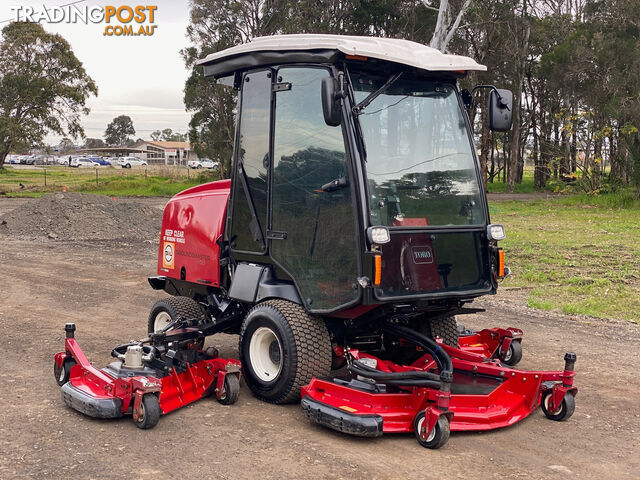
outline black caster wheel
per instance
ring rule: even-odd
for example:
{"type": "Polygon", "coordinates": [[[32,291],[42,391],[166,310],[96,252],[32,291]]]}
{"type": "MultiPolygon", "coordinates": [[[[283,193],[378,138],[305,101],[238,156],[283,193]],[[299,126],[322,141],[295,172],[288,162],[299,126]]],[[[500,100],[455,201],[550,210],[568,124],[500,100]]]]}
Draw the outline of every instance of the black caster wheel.
{"type": "Polygon", "coordinates": [[[425,419],[425,413],[423,412],[417,415],[414,421],[414,432],[417,440],[420,445],[426,448],[433,449],[438,449],[447,443],[450,435],[450,429],[449,420],[444,416],[440,416],[435,426],[427,437],[423,437],[420,432],[425,419]]]}
{"type": "Polygon", "coordinates": [[[58,366],[54,361],[54,376],[59,386],[62,386],[68,382],[70,376],[70,372],[73,366],[77,364],[75,360],[71,358],[66,358],[63,362],[63,366],[58,366]]]}
{"type": "Polygon", "coordinates": [[[137,427],[141,429],[151,429],[158,423],[161,413],[158,397],[153,394],[147,394],[143,396],[138,417],[134,422],[137,427]]]}
{"type": "Polygon", "coordinates": [[[550,412],[549,407],[552,391],[549,390],[543,394],[541,401],[541,406],[543,411],[547,418],[556,421],[562,421],[566,420],[572,416],[575,410],[575,398],[573,394],[568,392],[564,397],[558,410],[554,413],[550,412]]]}
{"type": "Polygon", "coordinates": [[[519,363],[522,358],[522,347],[521,342],[517,341],[512,341],[510,345],[509,349],[502,362],[503,363],[510,366],[514,366],[519,363]]]}
{"type": "Polygon", "coordinates": [[[237,375],[233,374],[226,374],[223,386],[223,390],[220,397],[218,398],[218,402],[224,405],[229,405],[234,404],[237,400],[239,395],[240,387],[239,379],[237,375]]]}

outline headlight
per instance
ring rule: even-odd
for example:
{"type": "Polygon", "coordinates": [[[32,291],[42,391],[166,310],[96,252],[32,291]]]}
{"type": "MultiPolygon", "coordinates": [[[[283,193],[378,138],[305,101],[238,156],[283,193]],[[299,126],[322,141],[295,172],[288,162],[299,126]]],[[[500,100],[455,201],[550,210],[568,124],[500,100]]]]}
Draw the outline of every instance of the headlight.
{"type": "Polygon", "coordinates": [[[371,244],[385,244],[389,242],[390,238],[389,231],[387,227],[374,226],[367,229],[367,236],[371,244]]]}
{"type": "Polygon", "coordinates": [[[497,241],[505,239],[506,236],[504,226],[499,224],[492,224],[487,226],[487,235],[490,241],[491,240],[497,241]]]}

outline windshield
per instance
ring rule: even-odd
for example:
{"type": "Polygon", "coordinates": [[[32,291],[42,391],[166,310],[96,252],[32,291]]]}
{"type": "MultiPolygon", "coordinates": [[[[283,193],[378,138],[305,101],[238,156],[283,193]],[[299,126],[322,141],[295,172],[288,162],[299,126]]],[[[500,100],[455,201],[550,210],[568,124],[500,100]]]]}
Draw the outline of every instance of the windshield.
{"type": "MultiPolygon", "coordinates": [[[[369,193],[370,218],[373,225],[399,226],[452,225],[477,225],[485,222],[472,148],[454,87],[450,84],[402,76],[394,81],[388,89],[380,94],[362,110],[358,117],[362,128],[367,154],[366,168],[369,193]]],[[[389,78],[358,74],[352,75],[356,103],[360,102],[383,85],[389,78]]]]}

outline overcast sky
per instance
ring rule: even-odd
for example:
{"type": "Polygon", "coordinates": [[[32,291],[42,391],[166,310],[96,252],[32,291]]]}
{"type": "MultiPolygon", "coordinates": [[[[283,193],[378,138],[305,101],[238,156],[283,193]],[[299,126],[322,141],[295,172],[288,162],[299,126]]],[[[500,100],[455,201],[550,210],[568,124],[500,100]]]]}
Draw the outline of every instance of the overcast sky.
{"type": "MultiPolygon", "coordinates": [[[[117,115],[124,114],[131,116],[138,137],[149,139],[152,131],[167,128],[183,133],[187,131],[190,115],[185,111],[183,101],[183,89],[188,73],[178,51],[188,45],[186,35],[189,13],[189,0],[158,0],[147,2],[122,0],[116,1],[85,0],[76,6],[132,5],[157,5],[155,23],[157,27],[151,37],[120,37],[104,35],[105,23],[59,23],[55,24],[41,23],[46,30],[58,33],[65,37],[70,44],[76,56],[82,61],[87,72],[97,84],[99,92],[97,97],[93,97],[87,102],[92,112],[82,120],[87,137],[102,138],[107,124],[117,115]]],[[[76,0],[1,0],[0,5],[0,21],[15,18],[11,6],[33,6],[37,12],[44,6],[61,6],[76,0]]],[[[61,137],[53,135],[46,138],[47,143],[57,144],[61,137]]]]}

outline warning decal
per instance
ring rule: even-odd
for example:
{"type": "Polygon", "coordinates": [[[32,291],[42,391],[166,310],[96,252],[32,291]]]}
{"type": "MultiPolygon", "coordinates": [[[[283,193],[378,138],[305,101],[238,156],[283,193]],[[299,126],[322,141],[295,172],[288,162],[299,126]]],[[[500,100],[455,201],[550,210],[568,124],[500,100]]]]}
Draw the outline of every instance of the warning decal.
{"type": "Polygon", "coordinates": [[[164,242],[163,253],[163,267],[167,269],[174,269],[175,248],[175,244],[171,242],[164,242]]]}

